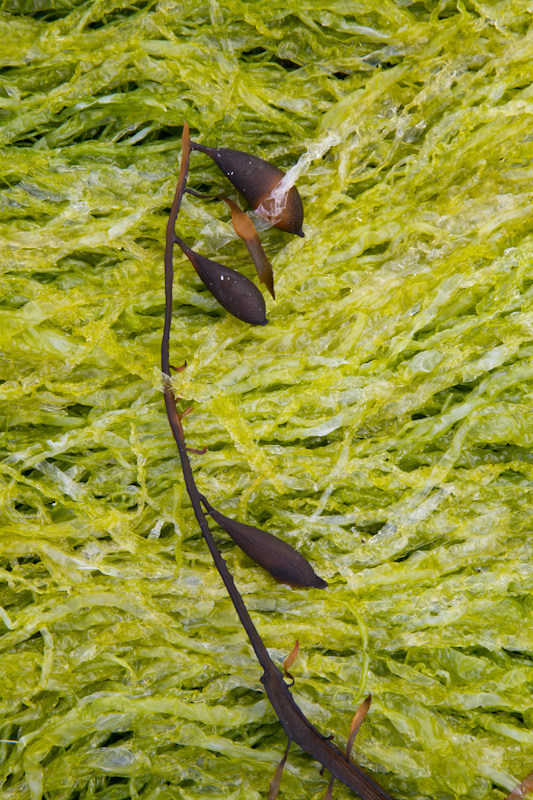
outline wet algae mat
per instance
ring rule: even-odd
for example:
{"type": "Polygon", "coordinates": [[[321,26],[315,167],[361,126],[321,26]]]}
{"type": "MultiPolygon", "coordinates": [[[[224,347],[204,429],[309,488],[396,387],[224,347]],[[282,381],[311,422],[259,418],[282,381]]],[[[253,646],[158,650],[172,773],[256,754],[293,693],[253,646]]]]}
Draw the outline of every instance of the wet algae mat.
{"type": "MultiPolygon", "coordinates": [[[[177,175],[183,121],[200,143],[243,149],[293,171],[305,206],[304,239],[271,228],[260,233],[275,272],[276,300],[266,297],[268,326],[253,328],[229,316],[208,293],[181,252],[177,250],[170,363],[190,365],[172,380],[192,412],[184,422],[189,446],[209,450],[191,457],[198,487],[222,513],[265,528],[301,550],[330,588],[305,590],[279,585],[241,553],[215,524],[220,547],[273,659],[280,664],[298,639],[294,695],[311,721],[343,747],[355,708],[370,691],[373,705],[355,741],[353,756],[396,798],[503,798],[533,767],[533,527],[530,508],[533,497],[533,19],[528,2],[287,0],[175,2],[5,0],[0,5],[0,520],[0,795],[7,800],[263,799],[287,740],[259,684],[260,670],[195,523],[164,409],[159,358],[164,306],[164,232],[177,175]]],[[[255,277],[243,244],[234,234],[226,205],[185,197],[177,231],[195,250],[255,277]]],[[[294,747],[283,777],[280,798],[323,798],[328,780],[312,759],[294,747]]],[[[201,191],[230,193],[234,190],[205,154],[193,153],[189,184],[201,191]]],[[[336,798],[355,796],[336,783],[336,798]]]]}

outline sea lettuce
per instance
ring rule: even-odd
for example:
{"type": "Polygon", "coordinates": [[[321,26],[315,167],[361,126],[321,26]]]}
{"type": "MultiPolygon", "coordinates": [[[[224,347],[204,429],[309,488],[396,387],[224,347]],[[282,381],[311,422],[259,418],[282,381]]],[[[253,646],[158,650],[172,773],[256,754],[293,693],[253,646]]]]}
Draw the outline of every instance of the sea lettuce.
{"type": "MultiPolygon", "coordinates": [[[[305,207],[304,239],[266,228],[260,235],[275,270],[276,300],[266,297],[268,326],[254,329],[230,317],[209,294],[183,255],[176,250],[171,363],[189,365],[173,379],[176,390],[194,410],[184,421],[188,444],[208,451],[191,457],[198,487],[222,513],[269,530],[299,549],[330,585],[326,592],[279,586],[219,533],[224,555],[271,655],[280,664],[299,639],[294,694],[308,718],[343,747],[356,706],[371,691],[373,703],[354,744],[353,756],[396,797],[501,800],[533,767],[533,546],[531,512],[533,497],[533,19],[529,1],[212,0],[195,3],[118,0],[3,0],[0,19],[0,795],[7,800],[190,800],[207,796],[246,800],[263,798],[285,746],[283,732],[261,689],[257,664],[194,521],[164,409],[159,358],[164,306],[163,267],[164,233],[177,174],[183,121],[203,144],[247,150],[293,173],[305,207]]],[[[193,248],[254,278],[254,269],[223,205],[185,196],[177,232],[193,248]]],[[[308,756],[292,748],[279,797],[323,797],[328,779],[308,756]]],[[[231,195],[232,187],[204,154],[192,153],[189,183],[198,190],[231,195]]],[[[354,796],[336,784],[335,797],[354,796]]]]}

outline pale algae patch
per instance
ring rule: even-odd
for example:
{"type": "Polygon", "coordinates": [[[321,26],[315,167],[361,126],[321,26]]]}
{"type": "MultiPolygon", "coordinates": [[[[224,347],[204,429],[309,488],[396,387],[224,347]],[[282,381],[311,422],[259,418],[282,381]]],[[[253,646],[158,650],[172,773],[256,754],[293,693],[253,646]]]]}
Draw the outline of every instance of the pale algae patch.
{"type": "MultiPolygon", "coordinates": [[[[354,755],[396,798],[503,798],[533,767],[533,160],[533,25],[531,2],[320,0],[161,0],[4,0],[0,5],[0,483],[0,795],[7,800],[161,800],[218,797],[246,800],[263,799],[286,742],[260,688],[259,669],[194,522],[164,410],[158,362],[163,322],[163,235],[177,174],[182,121],[188,120],[196,140],[249,151],[281,166],[298,185],[305,205],[305,239],[265,229],[262,240],[274,264],[277,300],[267,297],[268,326],[256,330],[228,317],[177,251],[171,362],[190,364],[174,383],[194,412],[185,422],[190,446],[210,449],[192,460],[199,487],[222,512],[269,529],[299,548],[331,585],[325,593],[280,587],[229,543],[221,546],[261,634],[279,662],[299,638],[302,654],[294,666],[296,698],[313,722],[343,745],[355,707],[369,690],[374,702],[355,743],[354,755]]],[[[255,275],[223,205],[184,198],[178,233],[203,254],[255,275]]],[[[314,762],[295,748],[283,777],[282,798],[320,798],[328,785],[314,762]]],[[[201,191],[231,191],[211,160],[193,152],[190,183],[201,191]]],[[[354,796],[336,785],[336,798],[354,796]]]]}

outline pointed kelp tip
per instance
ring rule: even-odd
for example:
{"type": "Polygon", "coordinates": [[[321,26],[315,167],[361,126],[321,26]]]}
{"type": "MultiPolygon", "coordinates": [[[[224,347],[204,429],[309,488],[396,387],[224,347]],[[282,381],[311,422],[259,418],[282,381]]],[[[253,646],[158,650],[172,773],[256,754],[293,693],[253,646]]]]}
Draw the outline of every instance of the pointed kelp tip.
{"type": "Polygon", "coordinates": [[[261,309],[257,308],[253,312],[249,309],[245,320],[241,315],[240,317],[229,309],[231,313],[238,318],[241,319],[251,325],[264,326],[269,322],[264,313],[261,315],[261,309]]]}

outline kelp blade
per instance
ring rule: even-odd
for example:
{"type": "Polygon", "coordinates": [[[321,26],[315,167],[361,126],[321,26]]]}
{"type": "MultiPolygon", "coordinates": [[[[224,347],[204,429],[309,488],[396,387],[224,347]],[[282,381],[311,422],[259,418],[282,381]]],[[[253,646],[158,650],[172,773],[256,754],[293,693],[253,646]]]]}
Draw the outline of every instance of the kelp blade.
{"type": "Polygon", "coordinates": [[[225,516],[215,508],[202,496],[202,501],[206,509],[215,522],[222,527],[246,554],[278,580],[291,586],[312,587],[323,589],[327,587],[327,583],[315,573],[311,566],[301,553],[282,539],[260,528],[243,523],[225,516]]]}
{"type": "Polygon", "coordinates": [[[192,263],[202,281],[221,305],[234,316],[238,319],[253,325],[265,325],[267,321],[265,313],[265,304],[262,294],[248,278],[235,270],[210,259],[194,251],[184,243],[181,239],[177,238],[177,242],[192,263]]]}

